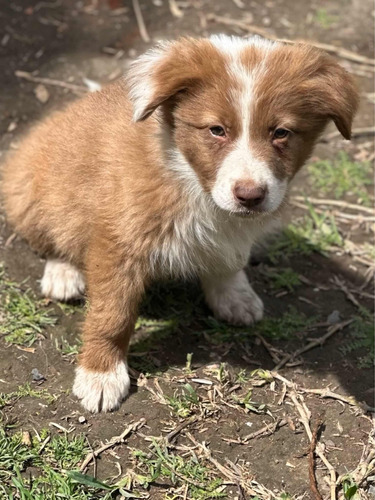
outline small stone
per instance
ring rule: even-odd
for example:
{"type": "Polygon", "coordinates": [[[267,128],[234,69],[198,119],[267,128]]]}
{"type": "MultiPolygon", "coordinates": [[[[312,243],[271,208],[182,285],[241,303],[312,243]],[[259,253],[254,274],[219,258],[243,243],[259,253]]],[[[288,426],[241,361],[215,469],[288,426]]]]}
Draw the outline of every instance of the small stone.
{"type": "Polygon", "coordinates": [[[43,84],[40,84],[36,86],[34,90],[34,93],[36,97],[41,103],[45,104],[49,99],[50,95],[47,89],[43,84]]]}
{"type": "Polygon", "coordinates": [[[334,310],[327,318],[327,322],[331,324],[335,324],[339,322],[340,320],[340,312],[336,310],[334,310]]]}
{"type": "Polygon", "coordinates": [[[33,368],[31,372],[32,376],[32,380],[36,382],[38,382],[46,380],[44,376],[41,374],[37,368],[33,368]]]}
{"type": "Polygon", "coordinates": [[[78,421],[80,424],[84,424],[86,422],[86,418],[84,416],[80,416],[78,419],[78,421]]]}
{"type": "Polygon", "coordinates": [[[9,125],[7,131],[9,132],[13,132],[17,127],[17,123],[16,121],[12,121],[9,125]]]}

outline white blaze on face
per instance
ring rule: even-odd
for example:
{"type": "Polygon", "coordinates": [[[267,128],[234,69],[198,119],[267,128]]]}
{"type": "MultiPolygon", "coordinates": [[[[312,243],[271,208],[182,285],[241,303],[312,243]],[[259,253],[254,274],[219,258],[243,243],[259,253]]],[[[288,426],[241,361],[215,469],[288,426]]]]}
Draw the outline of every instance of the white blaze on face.
{"type": "Polygon", "coordinates": [[[273,212],[279,207],[285,195],[287,187],[287,181],[277,179],[271,169],[264,160],[255,157],[251,149],[250,140],[251,119],[252,107],[254,103],[254,81],[266,69],[263,63],[250,72],[240,63],[240,53],[245,47],[253,46],[264,51],[264,63],[269,52],[274,48],[276,44],[267,40],[256,38],[246,40],[221,36],[211,38],[212,43],[228,57],[228,70],[240,85],[240,89],[232,92],[232,99],[235,107],[242,115],[241,133],[234,146],[233,150],[228,154],[219,168],[214,186],[212,190],[212,196],[215,202],[220,208],[230,211],[243,211],[234,198],[233,191],[235,184],[241,182],[252,181],[255,187],[261,187],[266,188],[267,192],[265,199],[260,207],[264,212],[273,212]]]}

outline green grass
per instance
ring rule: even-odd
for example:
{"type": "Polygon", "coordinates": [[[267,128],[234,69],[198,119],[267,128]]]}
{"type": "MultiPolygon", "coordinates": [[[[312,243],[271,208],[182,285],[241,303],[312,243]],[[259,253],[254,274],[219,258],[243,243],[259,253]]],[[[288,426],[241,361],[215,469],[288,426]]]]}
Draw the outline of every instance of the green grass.
{"type": "MultiPolygon", "coordinates": [[[[215,344],[219,345],[225,342],[245,342],[254,337],[255,334],[258,333],[269,339],[282,340],[288,340],[293,339],[296,333],[304,330],[309,326],[317,321],[317,317],[308,317],[304,314],[296,310],[293,306],[289,306],[287,310],[279,317],[267,317],[258,323],[250,327],[235,327],[219,321],[211,317],[205,319],[206,327],[203,331],[206,335],[206,339],[215,344]]],[[[202,332],[197,332],[197,334],[201,334],[202,332]]]]}
{"type": "Polygon", "coordinates": [[[249,390],[244,396],[239,397],[234,394],[232,395],[233,401],[244,408],[248,412],[252,412],[258,414],[264,414],[268,412],[268,408],[265,404],[257,402],[252,399],[253,391],[249,390]]]}
{"type": "Polygon", "coordinates": [[[2,306],[0,313],[0,335],[5,337],[6,343],[13,344],[31,346],[42,333],[45,327],[56,323],[56,319],[52,314],[52,310],[46,308],[45,301],[38,299],[29,287],[24,290],[24,284],[18,284],[8,280],[5,276],[2,266],[0,269],[0,302],[2,306]]]}
{"type": "Polygon", "coordinates": [[[49,404],[53,403],[58,397],[50,393],[49,393],[47,389],[33,389],[29,383],[25,383],[24,385],[20,385],[17,390],[9,393],[0,393],[0,408],[10,404],[15,400],[25,397],[30,397],[42,399],[49,404]]]}
{"type": "Polygon", "coordinates": [[[110,486],[87,475],[82,474],[75,469],[80,461],[84,458],[89,450],[85,436],[81,435],[70,437],[66,435],[56,435],[43,446],[43,442],[49,435],[48,429],[40,432],[40,440],[34,437],[31,444],[27,445],[23,440],[22,431],[10,435],[4,428],[0,427],[0,499],[45,500],[69,499],[80,500],[109,499],[114,498],[113,493],[118,491],[118,485],[110,486]]]}
{"type": "Polygon", "coordinates": [[[255,324],[255,329],[265,337],[272,339],[285,340],[293,339],[296,333],[303,331],[309,326],[313,324],[317,321],[317,318],[312,316],[308,317],[303,313],[298,311],[293,306],[289,306],[282,316],[273,318],[274,317],[268,317],[256,325],[255,324]]]}
{"type": "MultiPolygon", "coordinates": [[[[220,498],[227,498],[227,494],[223,491],[222,480],[214,475],[212,470],[198,459],[194,453],[187,457],[175,454],[166,447],[163,447],[154,440],[148,452],[137,450],[132,451],[138,471],[137,482],[147,489],[150,484],[157,482],[169,482],[175,487],[181,485],[188,484],[188,498],[198,500],[202,500],[220,498]]],[[[168,496],[164,498],[177,498],[172,496],[168,496]]]]}
{"type": "Polygon", "coordinates": [[[314,22],[320,26],[325,29],[329,29],[337,20],[337,16],[333,16],[329,14],[327,10],[324,8],[318,8],[315,13],[314,18],[314,22]]]}
{"type": "Polygon", "coordinates": [[[372,179],[373,171],[371,163],[352,161],[345,152],[340,152],[334,160],[321,160],[309,165],[308,169],[313,187],[323,194],[331,194],[336,198],[341,198],[349,196],[354,196],[357,202],[370,207],[372,204],[368,193],[365,187],[374,184],[372,179]]]}
{"type": "Polygon", "coordinates": [[[165,396],[166,401],[174,414],[181,418],[185,418],[191,415],[199,406],[200,401],[198,396],[196,392],[191,385],[187,383],[182,388],[180,391],[176,391],[173,396],[165,396]]]}
{"type": "Polygon", "coordinates": [[[354,358],[360,368],[370,368],[375,366],[375,338],[374,325],[372,315],[370,312],[363,308],[360,314],[354,317],[354,321],[350,326],[345,342],[339,349],[344,356],[350,355],[352,359],[354,358]]]}
{"type": "Polygon", "coordinates": [[[130,350],[131,363],[132,367],[147,374],[161,369],[161,367],[156,365],[155,357],[153,357],[153,351],[160,342],[175,333],[179,324],[178,318],[162,319],[147,319],[143,317],[138,317],[134,331],[142,333],[142,337],[139,341],[132,343],[130,350]]]}
{"type": "Polygon", "coordinates": [[[334,217],[330,213],[318,214],[310,203],[308,206],[308,214],[286,228],[282,234],[270,247],[268,251],[268,256],[272,263],[276,263],[282,258],[289,258],[296,254],[308,256],[315,252],[325,255],[333,247],[344,247],[344,241],[336,224],[334,217]]]}
{"type": "Polygon", "coordinates": [[[82,302],[70,303],[58,302],[57,304],[58,306],[65,315],[72,315],[76,313],[84,313],[86,308],[86,304],[80,303],[82,302]]]}
{"type": "Polygon", "coordinates": [[[57,350],[61,352],[63,356],[69,356],[78,355],[79,352],[82,344],[82,340],[79,338],[77,338],[77,342],[71,345],[67,339],[62,337],[59,341],[56,337],[55,342],[55,346],[57,350]]]}
{"type": "Polygon", "coordinates": [[[301,282],[298,274],[290,268],[286,268],[270,269],[272,268],[265,270],[265,276],[269,279],[271,286],[274,290],[286,290],[291,292],[295,291],[297,287],[301,285],[301,282]]]}

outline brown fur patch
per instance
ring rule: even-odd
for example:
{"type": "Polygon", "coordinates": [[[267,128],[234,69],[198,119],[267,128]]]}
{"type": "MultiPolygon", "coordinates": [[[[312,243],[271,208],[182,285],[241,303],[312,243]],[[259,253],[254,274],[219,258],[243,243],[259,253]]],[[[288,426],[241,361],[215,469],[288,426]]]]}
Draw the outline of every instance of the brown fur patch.
{"type": "Polygon", "coordinates": [[[254,88],[254,101],[250,133],[250,143],[257,156],[267,161],[277,176],[291,178],[308,158],[317,139],[324,129],[330,119],[334,120],[339,130],[346,139],[350,138],[351,123],[358,105],[358,94],[352,77],[328,55],[310,46],[299,44],[294,46],[282,45],[270,52],[265,62],[264,71],[257,76],[254,88]],[[273,130],[278,127],[290,129],[292,133],[288,140],[272,143],[270,139],[273,130]]]}

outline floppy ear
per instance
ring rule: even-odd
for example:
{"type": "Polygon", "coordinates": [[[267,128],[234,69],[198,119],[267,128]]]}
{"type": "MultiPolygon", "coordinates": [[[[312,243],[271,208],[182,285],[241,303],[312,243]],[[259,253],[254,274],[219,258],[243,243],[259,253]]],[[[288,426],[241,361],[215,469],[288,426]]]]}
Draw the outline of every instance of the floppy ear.
{"type": "Polygon", "coordinates": [[[320,114],[325,115],[334,122],[337,128],[344,138],[348,140],[351,138],[351,133],[352,123],[359,104],[359,93],[355,83],[353,77],[330,56],[320,51],[317,51],[317,69],[315,74],[310,83],[310,96],[316,106],[316,111],[320,114]]]}
{"type": "Polygon", "coordinates": [[[207,40],[197,40],[190,38],[182,38],[174,42],[161,42],[154,48],[149,50],[133,62],[126,77],[129,90],[129,96],[133,106],[133,120],[137,122],[148,118],[158,106],[182,90],[188,89],[199,83],[203,77],[203,72],[214,71],[218,55],[211,43],[207,40]]]}

